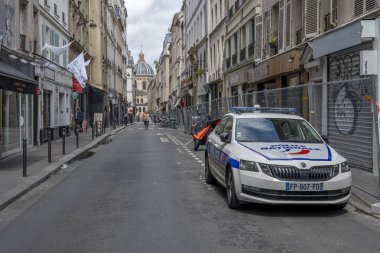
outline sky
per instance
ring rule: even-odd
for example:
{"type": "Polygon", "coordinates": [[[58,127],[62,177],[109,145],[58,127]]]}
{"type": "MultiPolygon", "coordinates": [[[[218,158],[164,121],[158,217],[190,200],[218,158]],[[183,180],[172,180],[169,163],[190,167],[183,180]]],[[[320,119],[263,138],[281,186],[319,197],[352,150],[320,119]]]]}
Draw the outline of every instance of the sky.
{"type": "Polygon", "coordinates": [[[132,53],[135,63],[137,62],[139,54],[141,50],[141,46],[144,53],[146,62],[154,68],[154,61],[159,59],[163,47],[163,43],[165,36],[169,31],[174,14],[180,11],[182,0],[126,0],[125,4],[128,13],[127,24],[127,41],[129,49],[132,53]]]}

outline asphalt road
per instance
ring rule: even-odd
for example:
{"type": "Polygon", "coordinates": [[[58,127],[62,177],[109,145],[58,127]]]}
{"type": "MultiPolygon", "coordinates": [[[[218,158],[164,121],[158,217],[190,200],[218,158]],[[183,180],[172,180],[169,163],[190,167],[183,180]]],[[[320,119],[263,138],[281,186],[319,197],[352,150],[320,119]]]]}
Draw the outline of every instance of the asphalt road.
{"type": "Polygon", "coordinates": [[[92,157],[70,166],[67,170],[56,175],[32,192],[0,213],[0,252],[39,252],[197,252],[380,252],[380,220],[368,216],[357,212],[350,206],[341,211],[330,211],[324,208],[293,206],[273,206],[247,205],[241,210],[229,210],[225,202],[225,190],[219,186],[212,186],[205,184],[203,176],[203,151],[193,152],[185,144],[191,145],[190,138],[181,131],[155,128],[144,131],[142,124],[137,124],[117,135],[111,143],[98,149],[92,157]]]}

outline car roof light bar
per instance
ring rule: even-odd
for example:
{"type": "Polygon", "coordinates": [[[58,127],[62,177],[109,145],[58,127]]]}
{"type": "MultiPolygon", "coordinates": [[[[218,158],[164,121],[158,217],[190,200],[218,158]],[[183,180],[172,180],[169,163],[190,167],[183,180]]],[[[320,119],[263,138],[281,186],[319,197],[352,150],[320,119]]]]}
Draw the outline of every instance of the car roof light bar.
{"type": "Polygon", "coordinates": [[[238,113],[236,114],[245,113],[257,112],[268,113],[280,113],[293,114],[297,113],[297,109],[296,108],[292,108],[274,107],[233,107],[229,110],[233,113],[238,113]]]}

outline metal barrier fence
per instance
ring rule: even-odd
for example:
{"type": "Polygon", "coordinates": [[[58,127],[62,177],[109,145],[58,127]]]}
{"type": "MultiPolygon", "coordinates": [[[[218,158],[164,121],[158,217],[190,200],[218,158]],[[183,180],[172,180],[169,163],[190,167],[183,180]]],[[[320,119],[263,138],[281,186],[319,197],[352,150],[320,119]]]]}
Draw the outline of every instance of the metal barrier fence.
{"type": "Polygon", "coordinates": [[[373,149],[376,136],[374,128],[376,116],[372,107],[375,94],[374,81],[371,77],[362,79],[341,81],[325,83],[310,83],[296,86],[250,93],[231,97],[213,100],[206,103],[184,108],[175,108],[169,112],[171,118],[175,118],[179,126],[184,128],[185,131],[191,133],[196,125],[204,115],[214,118],[220,118],[229,111],[232,106],[253,106],[257,104],[263,107],[292,107],[297,109],[297,114],[309,121],[319,133],[327,135],[330,139],[330,143],[335,149],[349,160],[350,164],[363,169],[371,171],[373,166],[373,160],[377,160],[377,156],[373,149]]]}

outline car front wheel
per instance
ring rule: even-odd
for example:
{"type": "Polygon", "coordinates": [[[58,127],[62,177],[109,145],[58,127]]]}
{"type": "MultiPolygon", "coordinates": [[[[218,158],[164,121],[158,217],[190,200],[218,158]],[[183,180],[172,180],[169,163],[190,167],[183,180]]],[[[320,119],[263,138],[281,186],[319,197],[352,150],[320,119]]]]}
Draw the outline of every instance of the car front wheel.
{"type": "Polygon", "coordinates": [[[233,174],[231,169],[228,169],[227,176],[227,180],[226,184],[227,188],[227,204],[230,209],[237,209],[241,207],[241,204],[236,195],[234,183],[233,174]]]}

